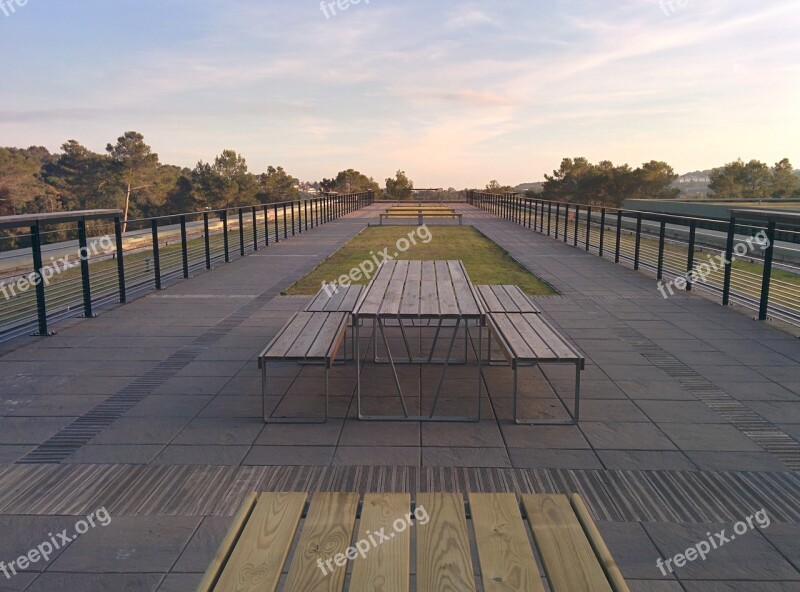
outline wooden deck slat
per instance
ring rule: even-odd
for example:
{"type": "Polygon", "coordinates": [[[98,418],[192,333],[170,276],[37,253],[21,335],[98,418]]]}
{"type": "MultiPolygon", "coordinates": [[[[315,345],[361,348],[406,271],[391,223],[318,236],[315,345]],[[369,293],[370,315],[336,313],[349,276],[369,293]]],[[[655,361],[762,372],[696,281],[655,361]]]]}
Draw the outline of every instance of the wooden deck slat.
{"type": "Polygon", "coordinates": [[[213,592],[273,592],[276,588],[285,562],[301,517],[306,499],[306,493],[264,493],[259,496],[257,504],[245,526],[213,592]]]}
{"type": "Polygon", "coordinates": [[[580,356],[568,345],[563,337],[550,327],[540,315],[532,314],[521,315],[525,321],[549,347],[558,358],[569,359],[574,359],[580,356]]]}
{"type": "Polygon", "coordinates": [[[284,592],[342,592],[347,566],[337,566],[332,562],[333,572],[326,572],[319,568],[318,559],[324,564],[349,547],[351,542],[359,499],[359,495],[352,493],[318,493],[313,496],[311,504],[292,562],[284,588],[284,592]]]}
{"type": "Polygon", "coordinates": [[[427,524],[417,524],[417,591],[422,592],[474,592],[476,588],[465,515],[464,501],[461,494],[445,493],[425,493],[417,496],[417,507],[423,508],[430,518],[427,524]]]}
{"type": "Polygon", "coordinates": [[[420,295],[421,285],[419,277],[407,277],[403,290],[402,300],[399,308],[400,315],[407,316],[414,316],[419,314],[420,308],[420,295]]]}
{"type": "Polygon", "coordinates": [[[423,316],[438,316],[439,312],[439,303],[436,282],[433,280],[427,280],[423,279],[420,283],[420,299],[419,314],[423,316]]]}
{"type": "Polygon", "coordinates": [[[410,509],[410,495],[406,493],[373,493],[365,494],[357,541],[369,541],[370,534],[376,539],[375,533],[382,532],[393,538],[370,548],[365,558],[358,557],[354,562],[349,590],[363,592],[408,592],[410,584],[410,553],[411,525],[401,532],[394,530],[393,523],[408,516],[410,509]]]}
{"type": "Polygon", "coordinates": [[[518,505],[516,495],[512,493],[470,493],[469,498],[483,585],[485,592],[544,592],[541,578],[518,505]]]}
{"type": "Polygon", "coordinates": [[[447,263],[450,273],[461,313],[465,315],[476,315],[480,313],[480,309],[468,275],[466,269],[461,261],[455,260],[448,260],[447,263]]]}
{"type": "Polygon", "coordinates": [[[535,494],[522,495],[522,500],[537,547],[541,556],[545,572],[553,592],[573,592],[579,590],[585,590],[595,592],[613,592],[567,497],[563,495],[535,494]]]}
{"type": "Polygon", "coordinates": [[[492,314],[491,321],[495,326],[500,335],[510,348],[514,359],[531,360],[536,358],[535,353],[527,343],[524,338],[519,332],[518,327],[504,314],[492,314]]]}
{"type": "Polygon", "coordinates": [[[504,312],[521,312],[519,307],[510,296],[504,286],[500,285],[489,286],[500,303],[504,312]]]}

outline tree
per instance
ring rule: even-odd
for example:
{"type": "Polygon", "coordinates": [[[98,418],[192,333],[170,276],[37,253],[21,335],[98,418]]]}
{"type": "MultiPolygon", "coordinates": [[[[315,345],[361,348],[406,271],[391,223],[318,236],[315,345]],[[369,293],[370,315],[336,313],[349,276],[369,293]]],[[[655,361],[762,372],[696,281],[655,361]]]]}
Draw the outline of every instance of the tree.
{"type": "Polygon", "coordinates": [[[339,172],[335,178],[331,179],[324,179],[321,183],[321,187],[323,191],[335,191],[341,194],[347,194],[373,191],[376,199],[380,197],[381,193],[379,185],[372,177],[368,177],[356,170],[352,169],[339,172]]]}
{"type": "Polygon", "coordinates": [[[222,199],[224,207],[232,207],[236,205],[245,205],[254,203],[254,199],[257,189],[255,180],[249,172],[245,158],[233,150],[224,150],[220,156],[216,157],[212,170],[222,179],[223,183],[222,199]]]}
{"type": "Polygon", "coordinates": [[[492,180],[486,186],[485,191],[489,193],[497,194],[510,193],[515,191],[514,188],[508,185],[502,185],[496,180],[492,180]]]}
{"type": "Polygon", "coordinates": [[[800,197],[800,179],[794,172],[794,170],[788,158],[784,158],[772,168],[772,176],[771,197],[775,198],[800,197]]]}
{"type": "Polygon", "coordinates": [[[125,232],[133,193],[151,187],[158,165],[158,157],[144,141],[143,135],[134,131],[130,131],[118,138],[116,145],[108,144],[106,150],[111,158],[113,169],[119,176],[124,186],[125,194],[123,213],[123,232],[125,232]]]}
{"type": "Polygon", "coordinates": [[[42,179],[41,175],[43,164],[52,161],[53,157],[45,148],[37,147],[32,147],[28,149],[0,148],[0,215],[12,215],[31,211],[36,212],[36,207],[45,206],[50,211],[60,209],[54,199],[55,193],[42,179]]]}
{"type": "Polygon", "coordinates": [[[395,178],[386,178],[386,193],[388,198],[393,199],[410,199],[413,188],[413,183],[402,170],[397,170],[395,178]]]}
{"type": "Polygon", "coordinates": [[[286,173],[282,167],[276,167],[269,165],[266,173],[262,173],[258,178],[259,200],[266,203],[271,202],[287,201],[296,200],[299,194],[295,179],[286,173]]]}
{"type": "Polygon", "coordinates": [[[729,199],[738,199],[759,200],[769,197],[772,189],[773,174],[767,164],[754,159],[746,163],[739,159],[720,168],[712,169],[709,186],[714,193],[714,197],[729,199]]]}
{"type": "Polygon", "coordinates": [[[121,190],[114,181],[113,175],[108,158],[100,154],[93,152],[74,140],[70,140],[61,146],[62,152],[55,162],[44,166],[43,176],[47,183],[55,190],[62,205],[65,210],[78,210],[112,208],[117,206],[123,195],[121,190]]]}

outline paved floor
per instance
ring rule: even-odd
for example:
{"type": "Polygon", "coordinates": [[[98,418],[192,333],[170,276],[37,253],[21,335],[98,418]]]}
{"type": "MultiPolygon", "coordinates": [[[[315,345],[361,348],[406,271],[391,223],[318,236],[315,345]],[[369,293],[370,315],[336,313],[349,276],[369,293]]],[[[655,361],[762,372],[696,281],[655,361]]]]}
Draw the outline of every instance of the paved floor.
{"type": "MultiPolygon", "coordinates": [[[[376,218],[378,206],[374,206],[119,308],[102,312],[99,318],[62,325],[57,336],[24,344],[0,357],[0,524],[4,525],[0,561],[10,562],[94,509],[106,506],[113,522],[92,529],[49,560],[7,580],[0,571],[0,590],[191,590],[209,561],[241,496],[250,489],[285,489],[582,491],[633,590],[797,590],[800,586],[800,343],[795,337],[699,297],[678,295],[664,301],[650,278],[463,205],[464,217],[563,295],[536,299],[544,314],[586,354],[581,421],[578,427],[517,426],[510,422],[510,379],[506,368],[487,368],[480,424],[361,423],[354,419],[353,367],[340,365],[332,371],[333,418],[326,426],[265,426],[261,420],[260,376],[253,358],[305,298],[280,296],[280,292],[376,218]],[[661,575],[655,563],[764,508],[772,521],[674,574],[661,575]]],[[[319,369],[276,366],[270,370],[269,409],[284,415],[319,409],[319,369]]],[[[547,369],[524,378],[523,386],[538,393],[523,403],[524,413],[559,416],[572,384],[564,370],[547,369]]],[[[458,408],[474,393],[474,369],[469,365],[449,369],[443,403],[458,408]]],[[[391,406],[391,377],[386,367],[367,367],[363,378],[369,405],[391,406]]],[[[404,384],[416,385],[419,371],[402,370],[404,384]]]]}

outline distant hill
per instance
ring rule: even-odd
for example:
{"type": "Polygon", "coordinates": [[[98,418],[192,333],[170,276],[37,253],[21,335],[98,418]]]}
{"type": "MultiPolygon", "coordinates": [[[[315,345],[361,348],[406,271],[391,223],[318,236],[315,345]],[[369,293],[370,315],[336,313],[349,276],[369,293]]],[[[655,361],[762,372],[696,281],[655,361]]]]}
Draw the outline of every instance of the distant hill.
{"type": "Polygon", "coordinates": [[[531,182],[529,183],[523,183],[518,185],[514,187],[514,190],[521,193],[530,190],[537,192],[542,192],[543,182],[531,182]]]}

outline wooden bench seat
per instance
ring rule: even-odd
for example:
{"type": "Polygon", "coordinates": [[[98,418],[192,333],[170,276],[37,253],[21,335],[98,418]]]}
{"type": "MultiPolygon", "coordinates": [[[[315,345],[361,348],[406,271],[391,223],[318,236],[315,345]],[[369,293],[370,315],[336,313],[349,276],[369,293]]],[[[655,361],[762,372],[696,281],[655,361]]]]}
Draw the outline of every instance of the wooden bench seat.
{"type": "Polygon", "coordinates": [[[405,212],[403,213],[380,213],[380,225],[383,225],[384,219],[392,219],[399,218],[406,219],[417,218],[420,225],[424,224],[424,219],[429,218],[455,218],[459,220],[459,225],[464,225],[462,220],[463,214],[457,213],[431,213],[405,212]]]}
{"type": "Polygon", "coordinates": [[[258,356],[259,367],[262,371],[262,389],[264,420],[269,423],[314,423],[327,421],[329,397],[328,380],[328,373],[334,362],[344,340],[350,317],[348,312],[298,312],[288,321],[275,337],[258,356]],[[302,419],[269,417],[267,410],[267,400],[266,389],[267,383],[266,366],[269,361],[293,361],[303,364],[319,364],[325,367],[324,389],[325,401],[324,418],[302,419]]]}
{"type": "Polygon", "coordinates": [[[352,313],[364,286],[356,285],[351,285],[347,287],[339,287],[329,286],[327,290],[324,286],[310,301],[304,309],[307,312],[345,312],[352,313]]]}
{"type": "Polygon", "coordinates": [[[571,345],[537,313],[518,313],[492,312],[487,314],[487,324],[489,328],[489,352],[491,357],[491,339],[496,339],[504,356],[513,370],[513,415],[515,423],[534,425],[547,424],[568,425],[577,424],[579,417],[580,385],[580,373],[586,363],[583,356],[571,345]],[[566,364],[575,366],[575,396],[573,413],[566,409],[571,419],[519,419],[518,414],[518,375],[520,367],[539,366],[543,364],[566,364]]]}
{"type": "Polygon", "coordinates": [[[408,493],[368,493],[362,497],[356,493],[316,493],[309,502],[305,493],[252,493],[245,500],[196,592],[275,592],[283,573],[287,574],[282,589],[287,592],[348,591],[408,592],[412,590],[442,592],[475,592],[480,578],[483,591],[545,592],[537,557],[552,592],[630,592],[579,494],[524,494],[519,501],[514,493],[469,493],[467,503],[461,493],[420,493],[414,503],[408,493]],[[416,587],[411,588],[411,550],[416,549],[416,587]],[[473,530],[477,561],[473,560],[469,532],[473,530]],[[347,573],[351,571],[349,585],[345,588],[347,573]]]}
{"type": "Polygon", "coordinates": [[[541,312],[530,300],[526,294],[516,285],[475,285],[485,311],[486,313],[532,313],[537,314],[541,312]]]}

